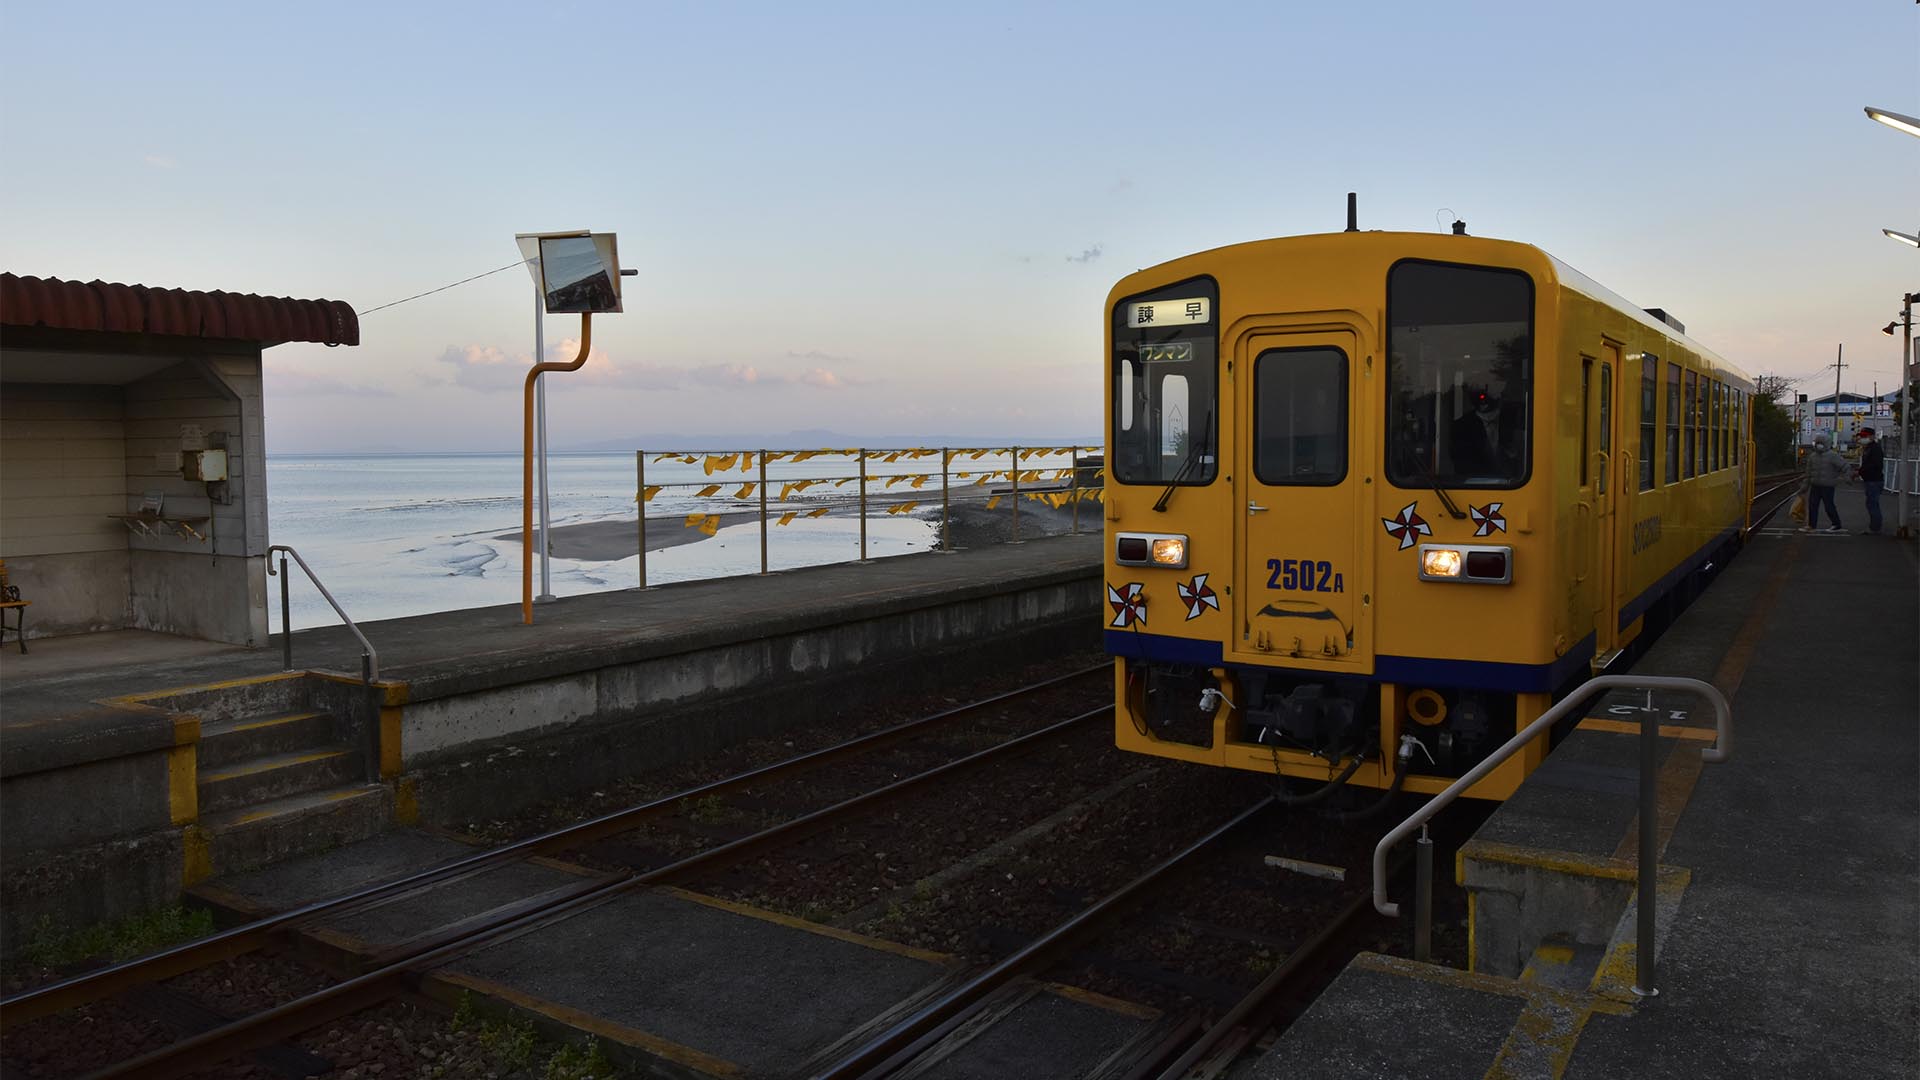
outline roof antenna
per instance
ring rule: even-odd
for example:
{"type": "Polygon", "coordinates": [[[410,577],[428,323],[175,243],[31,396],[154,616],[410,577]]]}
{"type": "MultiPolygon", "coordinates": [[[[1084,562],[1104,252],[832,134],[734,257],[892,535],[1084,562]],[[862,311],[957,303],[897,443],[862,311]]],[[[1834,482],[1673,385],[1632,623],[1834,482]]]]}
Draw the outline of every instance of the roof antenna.
{"type": "Polygon", "coordinates": [[[1347,222],[1345,232],[1351,232],[1359,231],[1357,225],[1357,194],[1350,191],[1347,195],[1347,222]]]}
{"type": "Polygon", "coordinates": [[[1436,222],[1441,223],[1448,217],[1454,217],[1451,226],[1452,235],[1466,235],[1466,223],[1457,217],[1455,211],[1450,208],[1441,208],[1436,211],[1436,222]]]}

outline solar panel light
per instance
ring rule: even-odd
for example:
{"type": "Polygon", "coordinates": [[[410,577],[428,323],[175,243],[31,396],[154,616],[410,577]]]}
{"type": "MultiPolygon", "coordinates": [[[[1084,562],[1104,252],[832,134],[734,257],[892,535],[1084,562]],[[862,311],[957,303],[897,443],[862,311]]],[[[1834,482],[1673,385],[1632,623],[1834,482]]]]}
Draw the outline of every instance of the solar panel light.
{"type": "Polygon", "coordinates": [[[1147,566],[1181,569],[1188,565],[1188,537],[1183,534],[1164,534],[1122,533],[1116,537],[1115,560],[1118,565],[1147,566]]]}
{"type": "Polygon", "coordinates": [[[1419,578],[1428,581],[1500,584],[1511,584],[1511,548],[1506,546],[1450,545],[1422,544],[1419,548],[1419,578]]]}

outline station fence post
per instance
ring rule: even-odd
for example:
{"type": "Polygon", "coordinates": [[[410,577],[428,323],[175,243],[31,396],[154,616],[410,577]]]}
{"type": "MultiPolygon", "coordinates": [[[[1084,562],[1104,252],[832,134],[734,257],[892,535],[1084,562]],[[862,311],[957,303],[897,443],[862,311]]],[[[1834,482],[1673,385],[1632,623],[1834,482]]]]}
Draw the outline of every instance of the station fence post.
{"type": "Polygon", "coordinates": [[[1078,447],[1070,447],[1068,451],[1069,457],[1069,463],[1071,514],[1070,532],[1074,535],[1078,534],[1079,516],[1078,447]]]}
{"type": "Polygon", "coordinates": [[[859,511],[859,519],[860,561],[864,562],[868,560],[867,518],[867,449],[861,448],[856,451],[859,459],[859,483],[858,487],[859,511]]]}
{"type": "Polygon", "coordinates": [[[1020,475],[1020,447],[1016,446],[1011,449],[1012,466],[1011,470],[1012,484],[1012,521],[1011,542],[1019,543],[1020,475]]]}
{"type": "Polygon", "coordinates": [[[769,573],[768,542],[769,533],[767,511],[767,451],[763,448],[759,453],[758,469],[760,538],[761,556],[761,575],[769,573]]]}
{"type": "Polygon", "coordinates": [[[634,453],[634,481],[640,497],[633,501],[639,503],[639,522],[634,528],[639,549],[639,588],[647,588],[647,452],[637,449],[634,453]]]}
{"type": "Polygon", "coordinates": [[[942,467],[942,509],[940,550],[947,552],[951,551],[949,510],[950,512],[950,475],[951,449],[943,447],[941,451],[942,467]]]}

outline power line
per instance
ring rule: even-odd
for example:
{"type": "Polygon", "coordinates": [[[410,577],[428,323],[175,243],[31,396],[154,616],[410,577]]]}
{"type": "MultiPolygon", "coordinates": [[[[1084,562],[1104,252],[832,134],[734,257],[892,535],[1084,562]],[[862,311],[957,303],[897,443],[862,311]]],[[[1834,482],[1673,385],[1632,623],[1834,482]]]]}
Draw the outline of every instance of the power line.
{"type": "Polygon", "coordinates": [[[524,265],[522,260],[516,260],[515,262],[424,292],[359,312],[358,315],[362,318],[369,314],[443,291],[510,269],[524,265]]]}

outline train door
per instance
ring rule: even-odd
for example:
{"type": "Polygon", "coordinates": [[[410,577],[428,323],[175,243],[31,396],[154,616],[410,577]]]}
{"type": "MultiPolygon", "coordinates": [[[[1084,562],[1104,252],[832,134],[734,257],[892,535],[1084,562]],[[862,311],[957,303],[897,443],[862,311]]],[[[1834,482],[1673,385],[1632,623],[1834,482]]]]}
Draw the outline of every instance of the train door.
{"type": "Polygon", "coordinates": [[[1244,337],[1236,350],[1237,430],[1243,434],[1233,467],[1240,532],[1241,587],[1235,591],[1233,651],[1250,660],[1326,670],[1371,672],[1371,625],[1360,626],[1363,557],[1361,476],[1367,469],[1352,455],[1361,426],[1360,369],[1368,362],[1351,330],[1316,330],[1311,332],[1257,333],[1244,337]]]}
{"type": "Polygon", "coordinates": [[[1588,572],[1593,580],[1593,627],[1595,638],[1594,670],[1605,669],[1622,647],[1617,619],[1619,574],[1618,529],[1626,491],[1633,480],[1622,443],[1624,424],[1621,407],[1622,353],[1620,346],[1607,342],[1590,388],[1593,395],[1589,416],[1594,428],[1594,448],[1590,457],[1592,490],[1595,519],[1588,572]]]}

